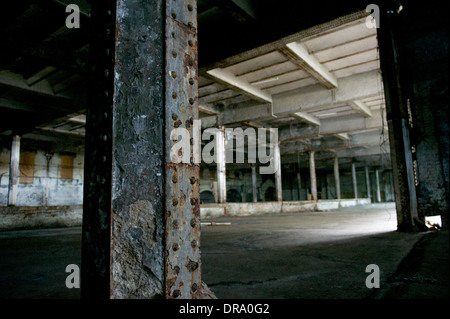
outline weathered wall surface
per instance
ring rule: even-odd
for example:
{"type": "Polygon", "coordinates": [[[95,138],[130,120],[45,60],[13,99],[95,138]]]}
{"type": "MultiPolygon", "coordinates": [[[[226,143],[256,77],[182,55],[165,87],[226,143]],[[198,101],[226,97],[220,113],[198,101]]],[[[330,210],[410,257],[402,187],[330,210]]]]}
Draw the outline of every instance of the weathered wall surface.
{"type": "MultiPolygon", "coordinates": [[[[305,201],[311,199],[309,169],[300,169],[301,188],[300,193],[298,188],[297,171],[291,164],[282,165],[282,175],[283,201],[305,201]]],[[[227,177],[226,181],[227,189],[227,202],[252,202],[253,197],[252,192],[252,180],[251,169],[247,168],[237,168],[227,169],[227,177]]],[[[336,191],[334,177],[332,172],[325,170],[317,170],[317,175],[319,199],[336,199],[336,191]]],[[[275,187],[273,175],[262,175],[258,173],[257,178],[258,201],[272,201],[276,199],[270,196],[271,191],[275,192],[275,187]]],[[[381,202],[394,201],[394,194],[391,170],[380,170],[379,175],[381,202]]],[[[214,167],[210,167],[201,169],[200,192],[209,192],[214,195],[215,191],[214,186],[216,179],[214,167]]],[[[351,172],[342,170],[340,177],[342,199],[353,199],[354,197],[352,177],[351,172]]],[[[363,199],[368,197],[367,192],[365,172],[357,169],[357,180],[358,198],[363,199]]],[[[369,170],[370,180],[370,187],[372,202],[376,202],[376,181],[374,168],[369,170]]],[[[212,202],[204,199],[202,203],[214,203],[212,202]]],[[[209,198],[205,195],[202,199],[209,198]]]]}
{"type": "Polygon", "coordinates": [[[416,187],[419,216],[443,215],[443,222],[448,223],[449,193],[449,99],[448,76],[449,34],[448,19],[440,4],[430,5],[425,9],[421,4],[410,3],[401,16],[401,20],[398,37],[401,57],[402,77],[405,86],[404,95],[411,108],[411,116],[414,126],[411,132],[411,138],[416,147],[418,185],[416,187]]]}
{"type": "Polygon", "coordinates": [[[77,206],[59,206],[37,207],[0,207],[0,231],[20,229],[49,228],[82,226],[82,205],[77,206]]]}
{"type": "MultiPolygon", "coordinates": [[[[21,181],[18,187],[17,206],[59,206],[82,205],[83,201],[83,176],[84,154],[74,154],[73,159],[72,178],[61,178],[61,154],[53,154],[47,165],[47,159],[45,151],[35,151],[34,160],[33,177],[27,182],[21,181]]],[[[8,195],[10,150],[6,149],[2,149],[0,153],[0,206],[6,206],[8,195]]]]}

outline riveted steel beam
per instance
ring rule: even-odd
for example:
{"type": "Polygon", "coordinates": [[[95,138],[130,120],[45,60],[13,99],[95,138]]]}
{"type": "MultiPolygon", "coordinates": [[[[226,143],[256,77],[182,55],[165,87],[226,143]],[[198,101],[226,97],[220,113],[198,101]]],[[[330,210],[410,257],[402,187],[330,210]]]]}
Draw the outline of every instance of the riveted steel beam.
{"type": "Polygon", "coordinates": [[[191,163],[178,163],[171,158],[173,128],[184,127],[192,134],[192,122],[198,118],[196,6],[195,0],[174,1],[111,0],[92,3],[92,19],[90,65],[92,73],[90,78],[86,122],[86,147],[81,280],[82,298],[197,298],[201,296],[200,255],[199,166],[191,163]]]}
{"type": "MultiPolygon", "coordinates": [[[[201,297],[200,221],[199,165],[194,163],[194,151],[199,152],[191,143],[190,150],[179,150],[183,152],[190,152],[190,163],[177,163],[172,160],[170,149],[174,142],[170,139],[165,139],[165,176],[166,214],[165,273],[165,298],[197,298],[201,297]]],[[[180,126],[186,128],[193,139],[193,120],[198,119],[198,64],[197,17],[195,0],[184,0],[182,1],[166,1],[166,25],[165,116],[165,136],[170,137],[171,130],[180,126]]]]}

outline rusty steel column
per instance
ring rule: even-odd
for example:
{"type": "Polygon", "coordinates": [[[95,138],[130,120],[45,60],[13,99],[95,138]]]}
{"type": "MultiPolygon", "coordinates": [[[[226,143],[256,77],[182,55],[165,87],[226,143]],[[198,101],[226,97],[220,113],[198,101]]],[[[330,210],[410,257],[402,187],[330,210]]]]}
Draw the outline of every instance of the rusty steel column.
{"type": "Polygon", "coordinates": [[[336,156],[335,155],[333,162],[334,174],[336,193],[336,199],[341,199],[340,179],[339,166],[339,158],[336,156]]]}
{"type": "Polygon", "coordinates": [[[276,199],[279,202],[283,201],[282,196],[282,180],[281,163],[280,148],[279,141],[278,141],[273,144],[274,150],[274,158],[275,178],[276,199]]]}
{"type": "Polygon", "coordinates": [[[399,4],[394,1],[388,1],[381,6],[380,12],[380,16],[383,26],[377,29],[380,57],[380,68],[382,73],[386,110],[386,117],[389,134],[390,153],[392,162],[393,178],[397,217],[397,229],[400,231],[413,231],[417,230],[417,225],[415,225],[415,219],[419,217],[417,197],[414,173],[414,167],[413,154],[411,146],[410,132],[414,132],[409,121],[408,100],[407,102],[408,92],[406,88],[404,75],[402,72],[403,68],[402,57],[399,52],[399,47],[402,22],[400,14],[396,10],[399,4]]]}
{"type": "Polygon", "coordinates": [[[312,199],[316,202],[318,198],[317,193],[317,183],[315,167],[315,153],[314,151],[310,151],[309,156],[310,175],[311,191],[312,199]]]}
{"type": "Polygon", "coordinates": [[[165,171],[166,225],[165,294],[166,298],[201,298],[200,221],[200,191],[199,180],[200,164],[194,160],[200,156],[194,152],[199,152],[199,147],[191,147],[190,154],[190,163],[173,163],[170,154],[170,147],[174,144],[170,138],[172,129],[182,125],[189,131],[191,137],[194,136],[193,120],[198,120],[198,52],[197,27],[197,12],[195,0],[182,0],[176,1],[166,0],[166,43],[165,132],[165,171]]]}
{"type": "Polygon", "coordinates": [[[226,187],[226,155],[225,146],[226,140],[225,131],[225,127],[221,126],[217,129],[215,138],[216,142],[216,149],[215,147],[216,155],[216,159],[217,171],[216,169],[217,177],[218,199],[218,203],[226,203],[227,192],[226,187]]]}
{"type": "Polygon", "coordinates": [[[89,86],[87,109],[84,202],[82,241],[81,290],[82,298],[195,298],[201,296],[200,255],[199,165],[194,163],[191,149],[191,163],[181,163],[172,160],[170,150],[174,143],[170,134],[173,128],[184,127],[192,134],[193,120],[198,119],[196,5],[194,0],[174,1],[110,0],[92,3],[91,15],[92,23],[90,51],[91,76],[89,86]]]}
{"type": "Polygon", "coordinates": [[[19,173],[20,151],[20,143],[21,137],[17,135],[13,135],[12,138],[10,156],[9,178],[8,193],[8,206],[15,206],[17,201],[18,186],[19,180],[19,173]]]}

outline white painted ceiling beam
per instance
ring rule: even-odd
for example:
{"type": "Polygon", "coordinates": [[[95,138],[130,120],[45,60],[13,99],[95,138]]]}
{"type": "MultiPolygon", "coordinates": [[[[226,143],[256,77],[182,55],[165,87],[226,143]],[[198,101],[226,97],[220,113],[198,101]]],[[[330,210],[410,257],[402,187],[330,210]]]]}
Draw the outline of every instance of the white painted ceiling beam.
{"type": "Polygon", "coordinates": [[[314,126],[320,126],[321,124],[321,123],[320,119],[312,115],[308,114],[304,112],[297,112],[292,114],[304,122],[305,122],[314,126]]]}
{"type": "Polygon", "coordinates": [[[331,73],[329,72],[327,68],[318,61],[316,57],[308,52],[308,50],[304,44],[297,42],[293,42],[286,44],[286,46],[280,50],[283,54],[287,56],[292,62],[299,66],[308,73],[312,76],[320,83],[329,89],[332,88],[336,88],[338,84],[337,78],[331,73]]]}
{"type": "Polygon", "coordinates": [[[234,89],[242,92],[242,93],[247,95],[262,102],[272,102],[272,97],[271,95],[252,85],[242,78],[240,78],[235,75],[229,70],[220,68],[210,70],[206,72],[217,80],[234,89]]]}
{"type": "Polygon", "coordinates": [[[383,89],[381,76],[378,70],[362,73],[339,79],[339,86],[331,91],[318,84],[302,88],[283,94],[276,94],[272,96],[273,104],[273,108],[268,104],[242,107],[226,110],[219,115],[221,124],[235,123],[239,121],[254,121],[270,119],[276,116],[289,116],[293,113],[319,109],[326,106],[342,104],[357,100],[362,100],[366,98],[381,96],[384,92],[383,89]]]}
{"type": "Polygon", "coordinates": [[[365,117],[372,117],[372,111],[369,106],[366,105],[363,101],[357,100],[352,100],[354,101],[349,101],[347,104],[351,107],[356,111],[360,113],[365,117]]]}

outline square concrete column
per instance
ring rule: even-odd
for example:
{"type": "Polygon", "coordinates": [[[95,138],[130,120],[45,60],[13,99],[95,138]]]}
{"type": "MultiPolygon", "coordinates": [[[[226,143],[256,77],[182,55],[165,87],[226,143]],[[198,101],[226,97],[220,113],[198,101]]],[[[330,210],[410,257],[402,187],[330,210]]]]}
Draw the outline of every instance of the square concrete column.
{"type": "Polygon", "coordinates": [[[339,166],[339,158],[336,156],[335,155],[333,162],[334,174],[336,193],[336,199],[341,199],[340,179],[339,166]]]}
{"type": "Polygon", "coordinates": [[[183,128],[193,137],[193,121],[198,118],[196,0],[163,1],[126,0],[116,1],[91,1],[90,50],[90,74],[87,107],[81,278],[81,298],[197,298],[201,296],[199,165],[192,162],[179,162],[183,152],[189,152],[188,158],[196,158],[192,147],[172,153],[176,137],[171,134],[175,128],[183,128]]]}
{"type": "Polygon", "coordinates": [[[283,200],[282,197],[282,178],[281,165],[280,148],[279,143],[278,141],[271,145],[274,147],[274,158],[275,178],[276,198],[276,200],[280,202],[283,200]]]}
{"type": "Polygon", "coordinates": [[[358,197],[357,181],[356,174],[356,170],[355,163],[352,163],[351,167],[352,177],[352,181],[354,194],[354,198],[357,199],[358,197]]]}
{"type": "Polygon", "coordinates": [[[365,168],[366,187],[367,194],[367,198],[371,199],[372,196],[371,195],[370,177],[369,170],[367,166],[365,168]]]}
{"type": "Polygon", "coordinates": [[[226,144],[225,127],[220,126],[216,132],[215,140],[216,142],[215,153],[216,151],[216,163],[217,167],[216,171],[217,183],[218,203],[226,203],[227,192],[226,185],[226,153],[225,146],[226,144]]]}
{"type": "Polygon", "coordinates": [[[17,198],[19,178],[19,173],[20,151],[20,143],[21,137],[15,134],[12,138],[10,157],[9,175],[8,196],[8,206],[15,206],[17,202],[17,198]]]}
{"type": "Polygon", "coordinates": [[[317,193],[317,183],[315,167],[315,153],[314,151],[310,151],[309,156],[310,175],[311,191],[312,199],[316,202],[318,198],[317,193]]]}
{"type": "Polygon", "coordinates": [[[375,170],[376,186],[376,192],[377,202],[381,202],[381,189],[380,185],[379,170],[377,169],[375,170]]]}
{"type": "Polygon", "coordinates": [[[257,192],[257,169],[256,165],[252,165],[251,167],[252,173],[252,188],[253,202],[257,202],[258,201],[257,192]]]}

